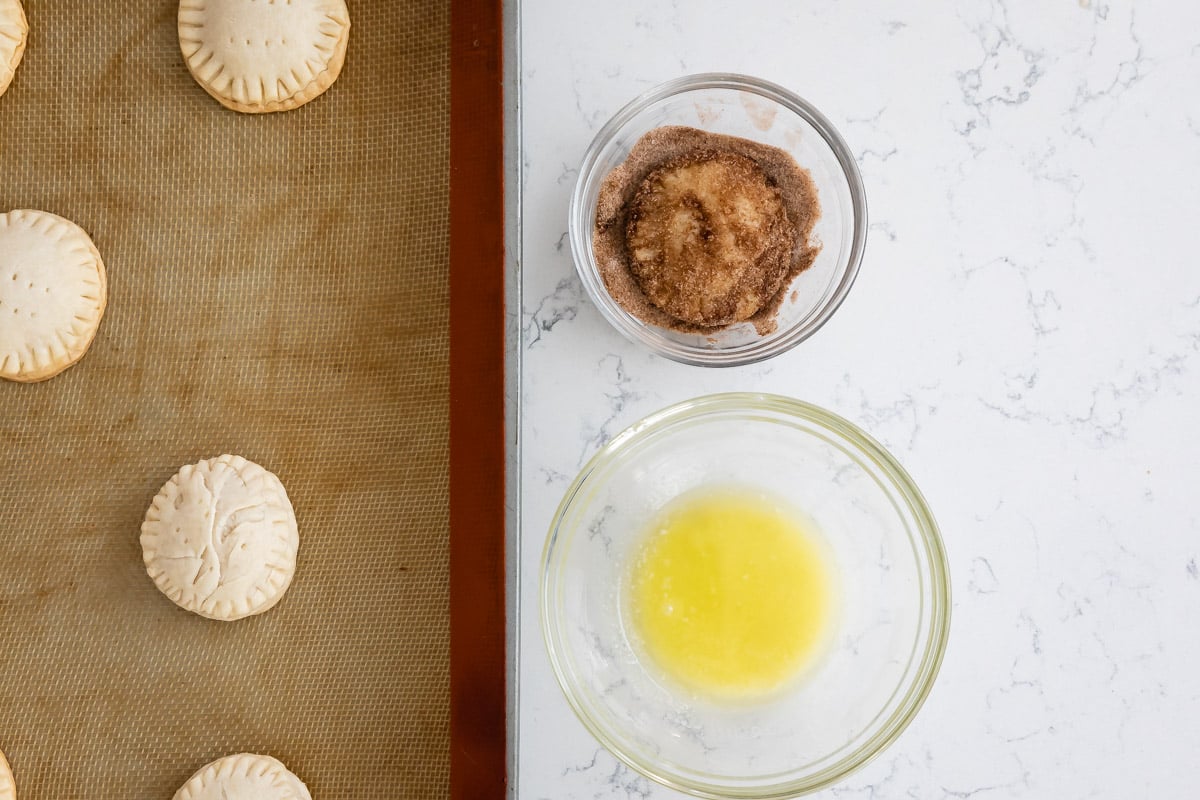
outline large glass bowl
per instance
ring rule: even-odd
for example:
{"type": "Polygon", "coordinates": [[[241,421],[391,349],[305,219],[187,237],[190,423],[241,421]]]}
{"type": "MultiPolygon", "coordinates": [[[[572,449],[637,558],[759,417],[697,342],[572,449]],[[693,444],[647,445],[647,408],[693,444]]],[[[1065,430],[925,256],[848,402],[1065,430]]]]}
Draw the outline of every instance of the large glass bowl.
{"type": "Polygon", "coordinates": [[[785,798],[826,787],[868,762],[899,735],[919,710],[936,677],[947,641],[950,610],[948,566],[935,520],[907,473],[879,444],[846,420],[814,406],[776,395],[722,394],[687,401],[654,414],[617,436],[590,461],[569,489],[555,517],[545,548],[541,590],[543,629],[554,671],[570,704],[586,727],[622,762],[662,784],[703,798],[785,798]],[[623,602],[629,560],[654,513],[678,495],[714,484],[750,485],[784,498],[804,513],[828,547],[837,587],[835,629],[823,654],[788,691],[757,703],[730,704],[706,700],[668,682],[641,654],[623,602]]]}
{"type": "Polygon", "coordinates": [[[733,366],[752,363],[778,355],[811,336],[833,315],[848,293],[856,277],[865,245],[867,226],[866,201],[861,177],[851,151],[829,121],[808,102],[783,87],[752,77],[729,74],[698,74],[673,80],[643,94],[617,113],[600,131],[584,156],[569,210],[569,238],[576,267],[586,291],[606,319],[626,337],[678,362],[706,366],[733,366]],[[822,212],[811,236],[822,248],[811,266],[795,278],[778,313],[776,331],[762,337],[749,322],[711,333],[683,333],[645,324],[622,308],[610,295],[600,275],[592,245],[600,185],[610,171],[623,162],[638,139],[649,130],[666,125],[685,125],[711,132],[742,137],[784,149],[809,170],[816,185],[822,212]]]}

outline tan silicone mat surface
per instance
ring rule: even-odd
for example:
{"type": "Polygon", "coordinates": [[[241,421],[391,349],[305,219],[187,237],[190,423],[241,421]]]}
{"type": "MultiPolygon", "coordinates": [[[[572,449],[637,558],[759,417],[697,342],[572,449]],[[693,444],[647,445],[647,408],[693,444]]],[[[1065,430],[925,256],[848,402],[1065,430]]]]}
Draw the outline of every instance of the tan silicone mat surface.
{"type": "Polygon", "coordinates": [[[12,88],[0,100],[0,210],[34,207],[66,216],[92,234],[109,270],[110,302],[96,342],[83,362],[45,384],[0,383],[0,746],[13,765],[20,799],[167,798],[198,768],[215,757],[242,751],[270,753],[288,764],[320,798],[435,798],[448,796],[449,747],[448,410],[448,254],[449,4],[443,0],[351,1],[352,28],[345,70],[327,94],[293,112],[253,117],[225,110],[193,82],[178,51],[174,0],[25,0],[32,36],[12,88]],[[301,538],[298,573],[282,603],[264,615],[226,625],[176,609],[152,584],[141,563],[138,527],[153,496],[179,466],[226,452],[243,455],[278,473],[296,506],[301,538]]]}

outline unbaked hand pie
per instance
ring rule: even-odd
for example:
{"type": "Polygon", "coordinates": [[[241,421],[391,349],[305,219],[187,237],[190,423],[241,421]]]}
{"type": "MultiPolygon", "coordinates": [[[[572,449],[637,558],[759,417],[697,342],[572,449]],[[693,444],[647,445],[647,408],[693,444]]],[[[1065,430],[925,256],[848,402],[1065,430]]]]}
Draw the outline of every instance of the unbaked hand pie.
{"type": "Polygon", "coordinates": [[[296,518],[290,501],[279,478],[262,467],[239,456],[225,455],[183,467],[159,492],[145,516],[140,538],[146,570],[159,589],[180,607],[210,619],[230,621],[265,612],[279,602],[292,580],[296,567],[299,542],[296,518]]]}
{"type": "Polygon", "coordinates": [[[337,78],[344,63],[351,20],[344,0],[180,0],[177,30],[183,55],[192,76],[211,95],[230,109],[247,113],[277,112],[297,108],[325,92],[337,78]]]}
{"type": "Polygon", "coordinates": [[[79,361],[93,342],[107,303],[107,278],[101,257],[88,234],[79,226],[59,216],[41,211],[18,210],[0,215],[0,377],[23,383],[48,379],[79,361]]]}
{"type": "Polygon", "coordinates": [[[194,774],[174,796],[174,800],[311,800],[311,795],[303,782],[280,762],[272,757],[249,754],[239,754],[222,758],[207,765],[194,774]]]}
{"type": "Polygon", "coordinates": [[[16,800],[16,795],[15,782],[11,770],[3,752],[0,752],[0,800],[16,800]]]}
{"type": "Polygon", "coordinates": [[[0,0],[0,95],[4,94],[10,85],[23,56],[28,34],[28,25],[20,0],[0,0]]]}

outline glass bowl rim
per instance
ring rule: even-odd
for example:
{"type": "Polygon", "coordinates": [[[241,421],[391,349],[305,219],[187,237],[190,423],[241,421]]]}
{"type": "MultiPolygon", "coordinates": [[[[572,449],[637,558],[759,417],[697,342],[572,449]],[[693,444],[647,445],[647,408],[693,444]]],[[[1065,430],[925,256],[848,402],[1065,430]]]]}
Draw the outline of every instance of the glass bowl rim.
{"type": "Polygon", "coordinates": [[[687,75],[665,82],[639,95],[618,111],[597,133],[585,153],[569,204],[568,233],[575,268],[590,298],[610,324],[629,340],[647,347],[661,356],[693,366],[728,367],[753,364],[784,353],[816,333],[835,313],[847,297],[857,277],[865,250],[868,216],[864,184],[856,161],[848,145],[829,120],[817,108],[797,94],[775,83],[747,75],[715,72],[687,75]],[[584,198],[601,153],[621,129],[650,105],[683,93],[707,89],[732,89],[749,92],[782,105],[814,128],[835,156],[848,187],[853,215],[853,234],[848,258],[838,269],[837,285],[805,325],[790,327],[778,335],[726,350],[712,350],[646,336],[644,331],[652,327],[634,317],[618,305],[605,287],[588,240],[593,210],[585,224],[584,198]]]}
{"type": "Polygon", "coordinates": [[[856,425],[830,411],[805,401],[768,393],[734,392],[707,395],[679,402],[651,414],[614,436],[587,462],[565,493],[554,515],[543,549],[539,584],[540,622],[545,646],[559,687],[578,720],[613,756],[632,770],[665,786],[696,797],[723,800],[740,797],[749,800],[784,800],[827,788],[869,764],[901,735],[922,707],[936,681],[948,645],[951,610],[950,568],[940,531],[926,501],[908,473],[882,445],[856,425]],[[621,747],[589,713],[575,693],[565,665],[550,591],[556,582],[551,577],[557,542],[570,534],[561,529],[567,512],[595,472],[629,446],[679,424],[710,415],[721,415],[739,412],[770,412],[806,421],[836,435],[879,468],[906,503],[919,529],[930,574],[929,629],[918,666],[909,685],[898,688],[905,696],[890,717],[875,733],[842,759],[813,774],[769,786],[749,787],[706,784],[694,779],[667,773],[647,758],[621,747]]]}

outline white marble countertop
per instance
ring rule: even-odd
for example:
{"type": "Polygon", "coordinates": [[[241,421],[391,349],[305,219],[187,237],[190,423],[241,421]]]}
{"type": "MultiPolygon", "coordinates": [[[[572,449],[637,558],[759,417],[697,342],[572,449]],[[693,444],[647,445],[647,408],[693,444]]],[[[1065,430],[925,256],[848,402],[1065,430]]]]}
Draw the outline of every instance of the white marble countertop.
{"type": "Polygon", "coordinates": [[[1122,0],[968,0],[956,3],[784,2],[521,0],[522,189],[521,586],[517,793],[522,800],[678,797],[616,763],[575,720],[552,676],[538,626],[537,577],[544,535],[561,494],[582,464],[609,436],[666,404],[713,391],[760,390],[793,395],[845,415],[882,441],[910,471],[938,516],[951,561],[955,595],[951,643],[938,683],[919,717],[893,747],[824,798],[1192,798],[1200,770],[1200,509],[1191,502],[1200,490],[1200,222],[1200,5],[1122,0]],[[581,156],[600,125],[634,95],[673,76],[704,71],[740,71],[784,84],[822,108],[850,143],[863,171],[872,220],[863,268],[845,306],[815,337],[781,357],[747,369],[707,370],[669,363],[622,339],[581,294],[566,239],[566,207],[581,156]]]}

